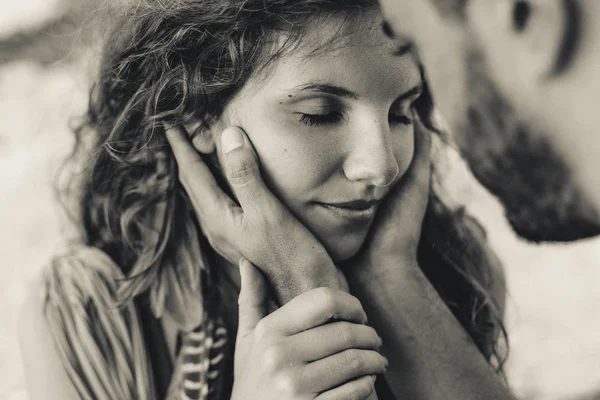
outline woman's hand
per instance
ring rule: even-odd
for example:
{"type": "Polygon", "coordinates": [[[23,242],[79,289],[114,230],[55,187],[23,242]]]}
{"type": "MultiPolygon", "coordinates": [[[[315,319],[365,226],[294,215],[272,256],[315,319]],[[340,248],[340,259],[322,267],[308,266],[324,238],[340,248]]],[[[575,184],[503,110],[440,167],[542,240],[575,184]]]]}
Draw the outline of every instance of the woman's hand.
{"type": "Polygon", "coordinates": [[[318,287],[325,286],[338,289],[343,286],[339,280],[335,265],[320,242],[307,230],[267,188],[261,178],[256,155],[249,140],[240,128],[230,127],[222,133],[223,167],[226,176],[239,202],[239,206],[220,189],[211,173],[191,144],[185,133],[176,128],[168,127],[166,135],[178,164],[179,178],[193,205],[203,231],[213,248],[222,256],[234,264],[244,257],[249,260],[267,275],[279,304],[284,304],[304,291],[318,287]]]}
{"type": "Polygon", "coordinates": [[[266,400],[299,400],[367,399],[374,391],[375,375],[385,372],[387,361],[376,351],[381,345],[381,340],[372,328],[365,325],[366,316],[358,300],[345,292],[326,288],[320,288],[307,291],[267,316],[267,288],[261,273],[246,259],[240,262],[241,290],[239,298],[239,325],[236,343],[233,400],[257,399],[266,400]],[[326,323],[333,318],[334,322],[326,323]]]}

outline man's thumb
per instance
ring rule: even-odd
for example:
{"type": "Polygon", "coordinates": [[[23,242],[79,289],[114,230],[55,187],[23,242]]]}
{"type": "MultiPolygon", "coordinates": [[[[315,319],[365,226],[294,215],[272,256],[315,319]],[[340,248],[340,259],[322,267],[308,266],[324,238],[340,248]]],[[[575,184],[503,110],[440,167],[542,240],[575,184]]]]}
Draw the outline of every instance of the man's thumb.
{"type": "Polygon", "coordinates": [[[267,315],[267,287],[265,279],[259,269],[254,266],[250,261],[244,258],[240,261],[239,266],[241,278],[241,287],[238,301],[239,307],[239,315],[238,338],[242,338],[253,331],[259,321],[267,315]]]}
{"type": "Polygon", "coordinates": [[[224,158],[224,168],[228,179],[234,188],[238,186],[244,186],[256,180],[260,175],[258,164],[254,151],[250,142],[243,130],[238,127],[232,126],[225,129],[221,136],[222,151],[224,158]]]}
{"type": "Polygon", "coordinates": [[[232,126],[225,129],[221,135],[221,139],[223,155],[222,165],[225,171],[226,176],[244,212],[261,210],[265,207],[269,207],[273,203],[275,198],[265,184],[260,174],[259,161],[255,151],[248,137],[241,128],[232,126]]]}

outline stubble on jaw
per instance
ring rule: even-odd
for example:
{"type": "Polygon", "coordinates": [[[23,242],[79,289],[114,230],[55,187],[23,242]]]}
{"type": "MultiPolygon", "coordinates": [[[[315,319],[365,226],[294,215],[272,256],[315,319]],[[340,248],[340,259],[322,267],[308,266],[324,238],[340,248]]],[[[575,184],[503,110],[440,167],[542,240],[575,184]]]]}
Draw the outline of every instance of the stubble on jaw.
{"type": "Polygon", "coordinates": [[[600,216],[575,183],[570,170],[560,155],[543,133],[530,124],[525,123],[488,75],[485,60],[476,43],[472,43],[466,53],[467,92],[468,102],[464,124],[456,137],[461,152],[478,181],[500,200],[504,207],[506,215],[516,234],[529,241],[538,242],[571,241],[588,238],[600,234],[600,216]]]}

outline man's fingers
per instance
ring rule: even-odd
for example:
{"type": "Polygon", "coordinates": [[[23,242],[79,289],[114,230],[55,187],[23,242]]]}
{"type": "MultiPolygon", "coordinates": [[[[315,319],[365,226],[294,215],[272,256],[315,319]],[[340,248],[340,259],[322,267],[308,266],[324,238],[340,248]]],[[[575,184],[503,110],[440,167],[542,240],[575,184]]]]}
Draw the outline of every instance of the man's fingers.
{"type": "Polygon", "coordinates": [[[425,127],[415,113],[414,133],[415,139],[415,153],[412,167],[410,173],[413,174],[415,179],[429,183],[430,168],[431,162],[430,156],[432,144],[431,132],[427,129],[425,127]]]}
{"type": "Polygon", "coordinates": [[[178,128],[170,125],[165,125],[165,134],[179,165],[186,166],[196,163],[200,157],[199,156],[191,144],[185,132],[178,128]]]}
{"type": "Polygon", "coordinates": [[[276,198],[265,185],[261,176],[257,157],[248,138],[241,128],[237,127],[229,127],[223,131],[221,138],[223,157],[223,163],[227,178],[241,206],[245,213],[263,209],[267,210],[271,209],[270,205],[276,198]]]}
{"type": "Polygon", "coordinates": [[[238,338],[242,338],[254,330],[259,321],[267,315],[267,288],[265,280],[261,273],[251,262],[246,259],[242,259],[239,264],[241,279],[241,288],[238,301],[239,305],[239,315],[238,338]]]}
{"type": "Polygon", "coordinates": [[[192,201],[201,224],[222,223],[227,214],[226,209],[231,209],[238,206],[219,188],[211,172],[189,140],[186,133],[175,127],[166,126],[166,136],[178,164],[179,178],[189,196],[192,201]]]}
{"type": "MultiPolygon", "coordinates": [[[[428,199],[431,171],[431,160],[430,156],[431,150],[431,133],[423,125],[415,111],[414,114],[414,136],[415,144],[414,156],[408,171],[396,185],[392,191],[396,193],[392,197],[398,196],[402,200],[393,202],[396,211],[401,213],[407,209],[407,200],[412,205],[426,204],[428,199]]],[[[418,223],[421,223],[419,219],[418,223]]]]}
{"type": "Polygon", "coordinates": [[[335,289],[320,287],[303,293],[293,299],[271,314],[264,318],[263,323],[266,327],[283,334],[292,335],[321,325],[327,322],[331,319],[342,320],[361,324],[366,323],[366,315],[360,303],[357,298],[347,293],[335,289]]]}
{"type": "Polygon", "coordinates": [[[411,166],[408,171],[401,189],[403,191],[402,195],[416,205],[421,204],[426,204],[428,200],[431,174],[431,134],[429,130],[425,128],[418,118],[414,120],[415,152],[411,166]]]}

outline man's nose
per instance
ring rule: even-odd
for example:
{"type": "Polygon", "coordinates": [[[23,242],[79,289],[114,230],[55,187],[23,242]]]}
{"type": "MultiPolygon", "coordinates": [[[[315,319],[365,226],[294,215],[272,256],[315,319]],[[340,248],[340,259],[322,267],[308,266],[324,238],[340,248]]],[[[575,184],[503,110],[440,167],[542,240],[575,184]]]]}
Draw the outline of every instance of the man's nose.
{"type": "Polygon", "coordinates": [[[352,181],[363,182],[375,186],[388,186],[392,184],[396,178],[399,172],[399,166],[393,151],[391,136],[388,121],[384,123],[375,122],[366,127],[359,129],[351,135],[351,141],[347,155],[343,167],[345,176],[352,181]]]}

